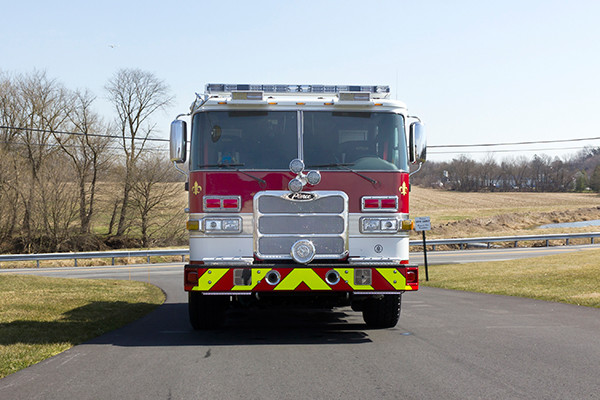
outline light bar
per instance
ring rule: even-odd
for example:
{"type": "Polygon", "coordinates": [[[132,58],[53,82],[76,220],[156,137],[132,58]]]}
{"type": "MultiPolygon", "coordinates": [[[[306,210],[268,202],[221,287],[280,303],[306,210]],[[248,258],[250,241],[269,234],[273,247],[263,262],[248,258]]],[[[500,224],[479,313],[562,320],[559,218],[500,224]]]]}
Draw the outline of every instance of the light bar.
{"type": "Polygon", "coordinates": [[[388,98],[390,94],[390,87],[378,85],[293,85],[271,84],[206,84],[206,94],[230,93],[238,91],[246,91],[270,93],[281,94],[337,94],[341,92],[360,92],[371,93],[371,97],[376,98],[388,98]]]}

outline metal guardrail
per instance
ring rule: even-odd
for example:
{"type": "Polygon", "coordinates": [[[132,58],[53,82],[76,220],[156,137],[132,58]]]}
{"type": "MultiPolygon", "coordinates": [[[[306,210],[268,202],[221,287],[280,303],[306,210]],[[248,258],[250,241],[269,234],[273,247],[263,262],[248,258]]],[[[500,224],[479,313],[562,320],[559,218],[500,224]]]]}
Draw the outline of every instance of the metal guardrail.
{"type": "Polygon", "coordinates": [[[76,267],[77,265],[77,259],[109,258],[112,259],[112,265],[115,265],[115,258],[146,257],[148,263],[150,263],[150,257],[155,256],[181,256],[183,263],[185,260],[185,256],[189,255],[189,249],[165,249],[163,250],[147,250],[125,251],[107,251],[85,252],[61,253],[22,254],[18,254],[0,255],[0,263],[14,261],[36,261],[39,268],[39,261],[73,259],[76,267]]]}
{"type": "MultiPolygon", "coordinates": [[[[518,242],[529,241],[544,241],[547,248],[551,240],[565,240],[565,244],[568,245],[571,239],[576,239],[587,238],[591,239],[591,244],[595,244],[595,238],[600,237],[600,232],[590,232],[588,233],[551,234],[537,235],[509,236],[479,237],[471,238],[432,239],[426,241],[426,244],[434,250],[436,245],[444,245],[459,244],[461,249],[463,249],[465,245],[483,245],[490,249],[491,243],[502,242],[514,242],[514,247],[518,247],[518,242]]],[[[410,240],[410,246],[422,246],[423,244],[422,240],[410,240]]]]}
{"type": "MultiPolygon", "coordinates": [[[[189,249],[183,249],[146,250],[130,251],[108,251],[65,253],[21,254],[0,255],[0,266],[3,262],[20,261],[36,261],[38,268],[40,261],[73,259],[76,267],[78,259],[108,258],[112,259],[112,265],[115,265],[115,258],[146,257],[148,263],[150,263],[150,257],[157,256],[181,256],[182,263],[185,261],[185,257],[189,255],[189,249]]],[[[432,239],[426,241],[427,246],[431,246],[433,251],[437,245],[452,245],[459,244],[461,249],[469,245],[477,245],[490,247],[491,243],[502,242],[514,242],[514,247],[518,247],[518,242],[531,241],[545,241],[548,247],[551,240],[565,240],[565,244],[568,245],[571,239],[576,239],[587,238],[591,239],[591,244],[595,244],[595,238],[600,237],[600,232],[591,232],[589,233],[553,234],[539,235],[511,236],[489,237],[463,238],[439,239],[432,239]]],[[[423,242],[420,240],[410,240],[410,246],[422,246],[423,242]]]]}

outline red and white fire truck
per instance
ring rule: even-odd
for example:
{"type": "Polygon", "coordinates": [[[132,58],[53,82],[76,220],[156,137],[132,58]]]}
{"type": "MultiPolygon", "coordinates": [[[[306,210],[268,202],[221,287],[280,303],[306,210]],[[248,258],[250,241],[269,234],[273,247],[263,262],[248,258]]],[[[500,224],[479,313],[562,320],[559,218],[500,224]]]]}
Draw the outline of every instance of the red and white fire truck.
{"type": "Polygon", "coordinates": [[[191,123],[188,174],[190,258],[184,269],[184,287],[189,293],[189,314],[191,325],[196,329],[214,328],[223,322],[227,308],[234,303],[246,306],[258,302],[267,305],[292,305],[326,307],[351,306],[356,311],[362,311],[366,324],[371,327],[394,327],[399,319],[402,292],[418,290],[418,266],[409,264],[409,232],[414,225],[409,218],[409,164],[425,162],[426,145],[423,127],[418,118],[409,116],[404,103],[390,99],[390,89],[386,86],[272,85],[208,84],[203,95],[197,95],[189,114],[179,116],[171,125],[171,160],[179,164],[187,161],[187,122],[180,117],[188,116],[191,123]]]}

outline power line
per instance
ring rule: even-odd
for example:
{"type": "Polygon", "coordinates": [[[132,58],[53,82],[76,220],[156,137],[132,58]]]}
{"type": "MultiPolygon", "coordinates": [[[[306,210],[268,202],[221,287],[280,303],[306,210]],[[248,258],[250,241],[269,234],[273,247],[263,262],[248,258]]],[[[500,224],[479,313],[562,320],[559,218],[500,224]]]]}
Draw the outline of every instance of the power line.
{"type": "Polygon", "coordinates": [[[119,139],[126,139],[141,140],[150,141],[169,142],[169,139],[151,138],[141,138],[125,137],[117,135],[108,135],[88,133],[77,132],[59,131],[34,128],[13,127],[7,126],[0,126],[0,129],[8,129],[24,131],[29,131],[43,133],[59,134],[63,134],[79,136],[84,136],[97,137],[119,139]]]}
{"type": "MultiPolygon", "coordinates": [[[[432,152],[428,151],[427,154],[464,154],[487,153],[493,153],[516,152],[526,152],[549,151],[579,150],[587,148],[585,147],[574,147],[552,148],[546,148],[524,149],[509,149],[499,150],[463,151],[434,151],[432,152]]],[[[434,146],[428,146],[429,148],[434,146]]]]}
{"type": "MultiPolygon", "coordinates": [[[[60,148],[64,147],[67,148],[75,148],[82,147],[82,144],[76,145],[67,145],[63,144],[63,145],[56,143],[28,143],[12,141],[0,141],[1,144],[6,144],[20,146],[31,146],[46,147],[55,148],[53,147],[60,148]]],[[[170,149],[162,148],[155,148],[145,147],[140,151],[151,151],[166,152],[170,149]]],[[[102,149],[109,150],[121,150],[124,148],[120,147],[110,146],[102,149]]]]}
{"type": "Polygon", "coordinates": [[[445,148],[468,147],[487,147],[496,146],[519,145],[542,144],[553,143],[574,142],[579,141],[600,140],[600,137],[591,137],[589,138],[580,138],[572,139],[552,140],[534,141],[518,142],[496,143],[469,144],[461,144],[439,145],[428,145],[428,148],[445,148]]]}

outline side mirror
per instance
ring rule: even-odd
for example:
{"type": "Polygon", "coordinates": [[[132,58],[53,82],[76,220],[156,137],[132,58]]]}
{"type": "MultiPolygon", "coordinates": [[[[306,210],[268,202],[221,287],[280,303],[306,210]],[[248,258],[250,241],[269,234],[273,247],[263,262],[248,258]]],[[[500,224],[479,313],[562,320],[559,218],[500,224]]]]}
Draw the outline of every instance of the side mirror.
{"type": "Polygon", "coordinates": [[[410,125],[409,140],[409,158],[411,163],[424,163],[426,160],[426,155],[427,143],[425,131],[424,126],[421,122],[415,122],[410,125]]]}
{"type": "Polygon", "coordinates": [[[184,163],[186,161],[187,149],[186,141],[187,131],[187,125],[185,121],[179,120],[175,120],[171,123],[170,132],[170,158],[172,162],[180,163],[184,163]]]}

